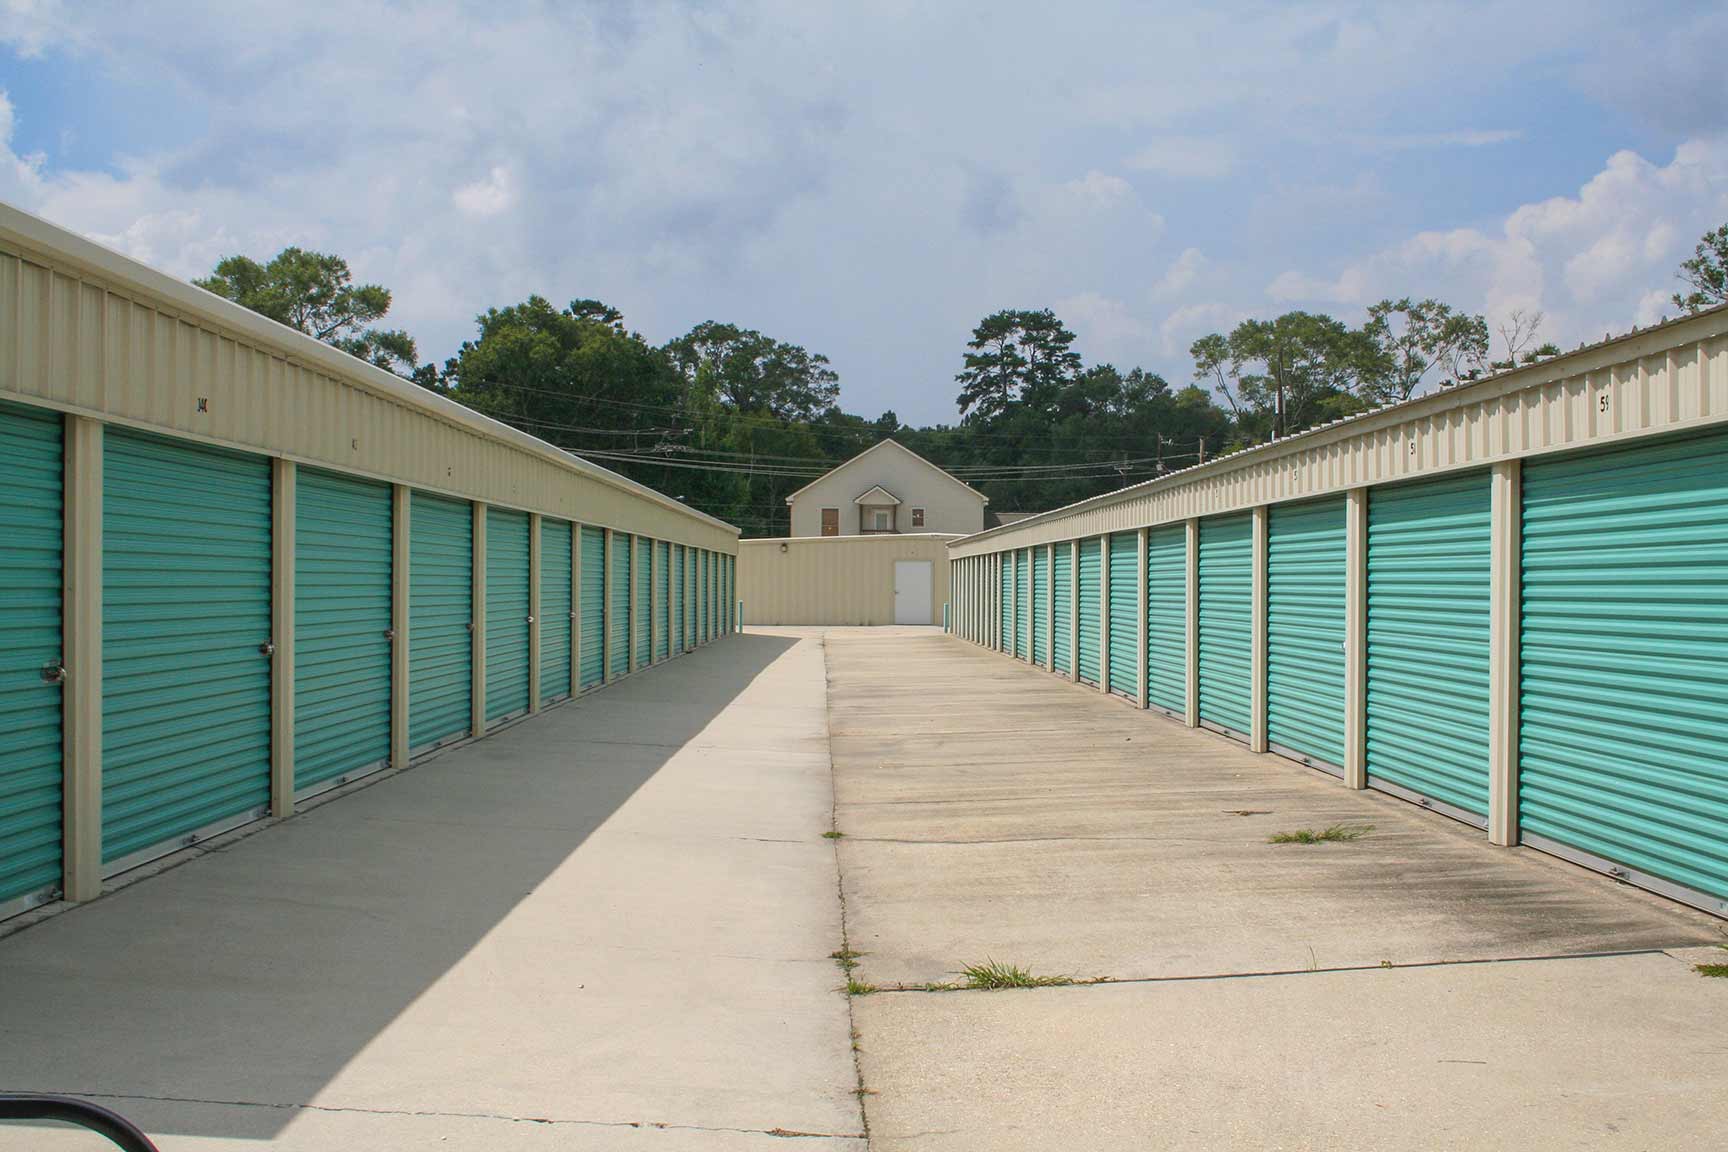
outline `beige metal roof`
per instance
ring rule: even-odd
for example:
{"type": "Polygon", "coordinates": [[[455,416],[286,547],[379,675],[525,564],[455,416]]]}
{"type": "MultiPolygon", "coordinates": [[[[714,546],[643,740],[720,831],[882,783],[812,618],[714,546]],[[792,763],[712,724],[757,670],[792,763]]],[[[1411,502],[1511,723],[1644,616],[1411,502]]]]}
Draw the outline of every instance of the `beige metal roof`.
{"type": "Polygon", "coordinates": [[[926,466],[987,504],[988,497],[912,450],[892,439],[885,439],[839,465],[789,495],[784,500],[790,505],[796,497],[825,479],[851,466],[877,450],[890,446],[926,466]]]}

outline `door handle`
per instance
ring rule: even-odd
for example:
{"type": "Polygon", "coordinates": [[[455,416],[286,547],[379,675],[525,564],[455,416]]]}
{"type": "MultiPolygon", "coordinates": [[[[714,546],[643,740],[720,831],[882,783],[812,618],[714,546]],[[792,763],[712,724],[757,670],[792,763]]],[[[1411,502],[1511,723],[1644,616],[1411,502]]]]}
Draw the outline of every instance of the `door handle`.
{"type": "Polygon", "coordinates": [[[396,630],[393,628],[386,628],[381,635],[388,641],[393,641],[396,637],[396,630]]]}
{"type": "Polygon", "coordinates": [[[273,640],[267,640],[258,646],[258,650],[261,655],[267,656],[271,656],[276,652],[276,647],[273,640]]]}
{"type": "Polygon", "coordinates": [[[67,671],[61,658],[57,657],[43,664],[40,673],[41,679],[48,684],[61,684],[67,679],[67,671]]]}

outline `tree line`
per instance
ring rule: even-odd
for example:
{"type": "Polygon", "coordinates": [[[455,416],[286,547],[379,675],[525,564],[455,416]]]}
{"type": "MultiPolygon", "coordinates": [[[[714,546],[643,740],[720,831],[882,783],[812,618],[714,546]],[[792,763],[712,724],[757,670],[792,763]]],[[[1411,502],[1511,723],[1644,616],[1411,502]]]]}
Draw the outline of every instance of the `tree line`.
{"type": "MultiPolygon", "coordinates": [[[[1072,331],[1049,309],[1006,309],[982,319],[961,354],[955,422],[923,427],[904,426],[892,410],[871,419],[841,409],[839,377],[825,356],[736,324],[707,321],[663,345],[652,344],[611,305],[589,298],[558,306],[539,295],[477,316],[477,333],[441,365],[422,363],[409,333],[377,326],[390,310],[391,292],[379,284],[355,284],[342,257],[290,247],[263,263],[244,256],[226,256],[198,285],[490,416],[636,479],[743,529],[746,537],[786,534],[786,496],[853,455],[890,436],[986,493],[994,511],[1044,511],[1372,408],[1559,354],[1540,337],[1541,313],[1514,312],[1491,331],[1485,319],[1432,299],[1384,299],[1371,306],[1359,327],[1306,310],[1243,322],[1192,342],[1192,379],[1175,385],[1153,370],[1083,363],[1072,331]]],[[[1688,290],[1672,297],[1681,313],[1728,303],[1728,224],[1705,235],[1677,273],[1688,290]]]]}

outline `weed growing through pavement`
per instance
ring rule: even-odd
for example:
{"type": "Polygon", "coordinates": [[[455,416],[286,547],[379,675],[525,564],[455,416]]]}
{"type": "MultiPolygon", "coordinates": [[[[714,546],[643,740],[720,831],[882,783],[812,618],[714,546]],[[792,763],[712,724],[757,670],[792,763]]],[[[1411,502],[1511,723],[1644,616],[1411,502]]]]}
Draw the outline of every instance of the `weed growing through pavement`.
{"type": "Polygon", "coordinates": [[[1269,837],[1268,842],[1272,844],[1315,844],[1333,842],[1348,842],[1358,840],[1372,830],[1373,825],[1359,825],[1335,824],[1317,832],[1311,829],[1301,829],[1291,832],[1276,833],[1269,837]]]}

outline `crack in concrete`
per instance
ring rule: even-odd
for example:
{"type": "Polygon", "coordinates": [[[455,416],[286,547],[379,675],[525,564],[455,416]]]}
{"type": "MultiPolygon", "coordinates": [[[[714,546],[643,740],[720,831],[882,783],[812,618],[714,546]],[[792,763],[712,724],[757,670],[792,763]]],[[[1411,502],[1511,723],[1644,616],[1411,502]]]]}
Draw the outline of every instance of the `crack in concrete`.
{"type": "MultiPolygon", "coordinates": [[[[825,632],[817,642],[822,653],[824,676],[824,712],[831,785],[831,830],[839,832],[838,819],[839,804],[836,767],[833,756],[832,671],[828,658],[827,636],[825,632]]],[[[869,1120],[866,1100],[871,1093],[864,1080],[853,996],[847,994],[846,1001],[849,1041],[852,1051],[860,1125],[867,1149],[871,1142],[869,1120]]],[[[841,837],[831,839],[835,871],[837,897],[839,902],[843,952],[852,956],[847,923],[847,904],[840,853],[841,837]]]]}
{"type": "Polygon", "coordinates": [[[756,1128],[655,1121],[602,1120],[568,1117],[519,1116],[507,1113],[463,1111],[373,1108],[173,1096],[53,1090],[47,1094],[97,1100],[190,1104],[197,1105],[411,1118],[466,1119],[559,1126],[645,1129],[764,1135],[786,1138],[866,1139],[863,1133],[835,1133],[804,1131],[782,1127],[756,1128]]]}
{"type": "MultiPolygon", "coordinates": [[[[1546,954],[1446,960],[1391,962],[1296,969],[1276,969],[1234,972],[1128,977],[1098,976],[1072,979],[1069,983],[1046,986],[1038,989],[1008,989],[1015,991],[1084,988],[1100,986],[1220,981],[1348,973],[1408,970],[1630,957],[1669,954],[1663,948],[1642,948],[1614,951],[1546,954]]],[[[948,994],[962,992],[990,992],[1004,989],[983,989],[932,981],[915,983],[878,984],[873,994],[948,994]]]]}

